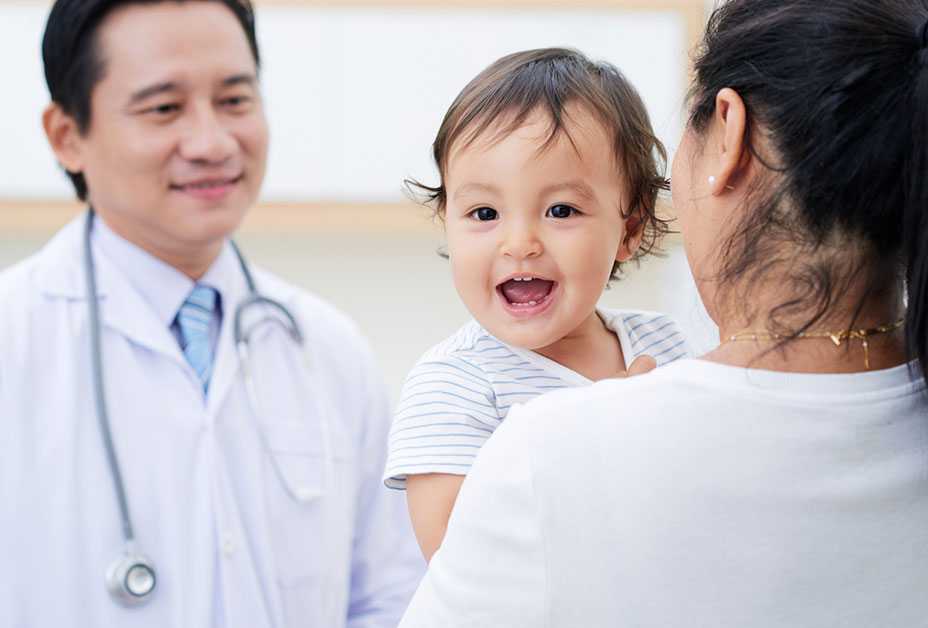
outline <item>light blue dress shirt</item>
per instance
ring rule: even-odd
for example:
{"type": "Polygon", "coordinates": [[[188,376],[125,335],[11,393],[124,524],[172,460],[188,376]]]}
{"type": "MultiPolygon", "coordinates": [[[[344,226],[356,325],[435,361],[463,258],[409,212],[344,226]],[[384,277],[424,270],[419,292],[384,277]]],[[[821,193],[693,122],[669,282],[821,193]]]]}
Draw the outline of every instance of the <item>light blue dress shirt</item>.
{"type": "Polygon", "coordinates": [[[219,294],[219,307],[214,311],[210,326],[210,335],[214,356],[222,321],[223,309],[223,286],[228,290],[230,283],[236,272],[241,272],[233,255],[222,254],[199,282],[195,282],[181,272],[114,233],[102,218],[94,222],[93,240],[107,257],[118,262],[123,268],[132,285],[151,307],[158,318],[172,333],[181,347],[181,333],[176,321],[178,311],[197,283],[213,287],[219,294]]]}

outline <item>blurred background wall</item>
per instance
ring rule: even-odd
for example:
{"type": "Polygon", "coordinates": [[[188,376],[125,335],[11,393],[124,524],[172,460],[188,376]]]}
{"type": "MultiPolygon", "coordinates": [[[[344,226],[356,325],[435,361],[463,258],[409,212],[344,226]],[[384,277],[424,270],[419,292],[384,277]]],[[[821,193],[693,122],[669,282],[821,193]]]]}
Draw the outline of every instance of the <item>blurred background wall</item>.
{"type": "MultiPolygon", "coordinates": [[[[469,317],[453,290],[446,261],[436,255],[443,233],[428,211],[404,199],[401,180],[410,176],[429,182],[436,181],[429,148],[444,112],[460,89],[481,69],[503,54],[534,47],[569,46],[618,65],[641,92],[659,134],[673,154],[682,128],[689,54],[707,15],[705,0],[524,0],[366,1],[258,0],[258,27],[263,56],[263,86],[272,133],[270,163],[262,203],[250,215],[239,237],[251,260],[334,302],[357,321],[373,344],[392,393],[396,395],[407,370],[426,348],[448,335],[469,317]]],[[[0,269],[35,251],[53,232],[80,211],[44,140],[38,117],[48,98],[43,78],[39,47],[49,1],[7,0],[0,4],[0,33],[7,90],[0,119],[0,269]]],[[[716,333],[701,308],[677,239],[669,240],[666,257],[647,262],[604,294],[605,306],[666,310],[677,316],[700,350],[713,346],[716,333]]]]}

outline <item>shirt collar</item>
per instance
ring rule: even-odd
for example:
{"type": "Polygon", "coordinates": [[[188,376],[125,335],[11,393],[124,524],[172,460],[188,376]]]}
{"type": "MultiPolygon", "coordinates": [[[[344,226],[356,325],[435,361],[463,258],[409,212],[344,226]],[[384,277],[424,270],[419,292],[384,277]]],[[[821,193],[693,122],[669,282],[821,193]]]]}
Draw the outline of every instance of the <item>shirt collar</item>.
{"type": "Polygon", "coordinates": [[[132,286],[153,309],[159,321],[166,327],[170,327],[179,309],[197,283],[217,289],[223,307],[236,292],[236,278],[239,273],[235,256],[229,244],[225,243],[219,255],[199,282],[195,282],[175,268],[113,232],[102,218],[98,217],[94,224],[93,238],[106,257],[122,271],[132,286]]]}

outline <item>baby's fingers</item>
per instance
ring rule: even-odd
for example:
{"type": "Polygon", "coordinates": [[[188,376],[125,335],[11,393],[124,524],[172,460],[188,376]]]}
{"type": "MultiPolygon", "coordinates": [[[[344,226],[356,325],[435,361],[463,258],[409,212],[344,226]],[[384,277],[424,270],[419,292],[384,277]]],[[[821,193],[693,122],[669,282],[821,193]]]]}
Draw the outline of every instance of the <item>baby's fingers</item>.
{"type": "Polygon", "coordinates": [[[626,377],[631,377],[643,374],[651,371],[655,369],[657,365],[656,361],[653,357],[646,355],[641,355],[635,359],[627,370],[626,377]]]}

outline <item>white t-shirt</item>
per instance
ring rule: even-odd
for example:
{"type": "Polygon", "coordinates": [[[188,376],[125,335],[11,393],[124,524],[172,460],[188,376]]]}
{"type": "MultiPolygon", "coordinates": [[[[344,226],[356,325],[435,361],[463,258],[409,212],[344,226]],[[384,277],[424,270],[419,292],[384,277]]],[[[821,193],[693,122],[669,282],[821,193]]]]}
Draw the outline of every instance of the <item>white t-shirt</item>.
{"type": "MultiPolygon", "coordinates": [[[[408,474],[440,473],[465,475],[481,447],[515,404],[524,403],[543,393],[564,388],[590,385],[591,380],[535,352],[511,346],[492,336],[475,321],[471,321],[455,334],[427,352],[408,375],[394,419],[384,480],[387,487],[403,489],[408,474]]],[[[690,355],[687,343],[677,324],[668,316],[652,312],[600,310],[598,314],[619,339],[627,366],[640,354],[653,356],[660,366],[690,355]]]]}
{"type": "Polygon", "coordinates": [[[462,487],[444,541],[400,626],[543,628],[603,627],[908,628],[928,626],[928,395],[922,382],[913,383],[907,367],[853,375],[800,375],[741,369],[688,359],[643,376],[554,393],[515,409],[482,451],[462,487]]]}

